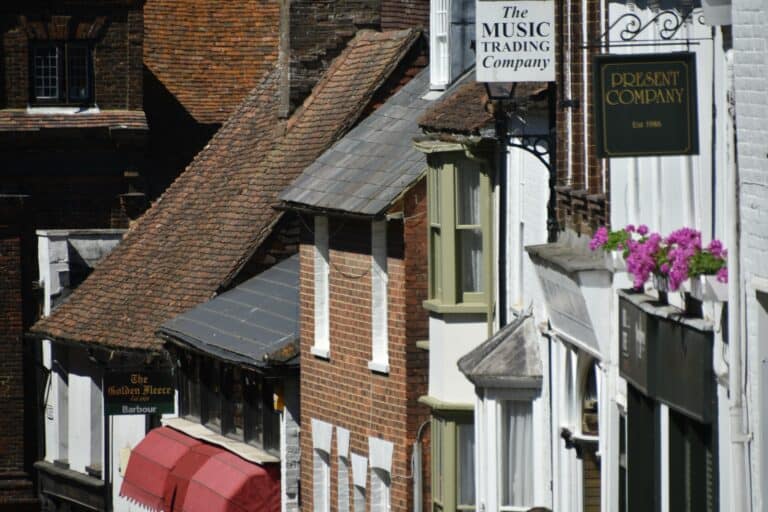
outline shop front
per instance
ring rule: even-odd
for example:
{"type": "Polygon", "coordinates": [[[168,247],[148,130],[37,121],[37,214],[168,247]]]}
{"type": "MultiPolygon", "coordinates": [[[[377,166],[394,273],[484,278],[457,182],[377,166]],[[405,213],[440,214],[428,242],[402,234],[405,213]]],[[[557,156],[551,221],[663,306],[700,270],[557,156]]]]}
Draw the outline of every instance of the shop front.
{"type": "Polygon", "coordinates": [[[621,291],[619,295],[619,324],[620,374],[627,382],[627,400],[626,417],[623,422],[622,443],[624,460],[621,484],[626,493],[628,512],[672,510],[709,512],[718,510],[717,414],[716,382],[713,367],[714,332],[711,324],[701,319],[688,317],[679,309],[659,303],[648,295],[621,291]]]}

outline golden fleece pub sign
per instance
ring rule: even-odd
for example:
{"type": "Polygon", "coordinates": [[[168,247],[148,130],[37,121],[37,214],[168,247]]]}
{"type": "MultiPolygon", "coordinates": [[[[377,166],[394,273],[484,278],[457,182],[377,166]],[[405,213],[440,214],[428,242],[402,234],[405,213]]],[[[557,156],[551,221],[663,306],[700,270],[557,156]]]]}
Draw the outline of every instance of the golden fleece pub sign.
{"type": "Polygon", "coordinates": [[[595,57],[593,69],[594,73],[596,146],[599,157],[609,158],[647,156],[689,155],[698,153],[698,131],[695,54],[687,52],[665,54],[601,55],[595,57]]]}

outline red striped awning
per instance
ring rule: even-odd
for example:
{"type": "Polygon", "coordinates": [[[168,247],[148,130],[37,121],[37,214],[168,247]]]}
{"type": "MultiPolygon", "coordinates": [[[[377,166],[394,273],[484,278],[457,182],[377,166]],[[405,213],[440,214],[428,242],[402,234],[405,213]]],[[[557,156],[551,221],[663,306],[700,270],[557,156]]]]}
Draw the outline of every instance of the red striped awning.
{"type": "Polygon", "coordinates": [[[202,443],[193,447],[183,456],[179,460],[171,472],[166,482],[164,496],[165,511],[171,512],[180,511],[182,508],[190,481],[197,471],[213,456],[221,452],[222,450],[212,445],[202,443]]]}
{"type": "Polygon", "coordinates": [[[132,451],[119,495],[136,502],[153,511],[178,512],[280,512],[280,484],[279,467],[275,465],[265,467],[249,462],[226,450],[200,441],[167,427],[162,427],[151,431],[132,451]]]}
{"type": "Polygon", "coordinates": [[[146,436],[132,451],[120,491],[120,496],[133,500],[153,511],[161,511],[166,510],[164,497],[169,477],[172,471],[180,459],[194,447],[202,444],[201,442],[167,427],[162,427],[150,431],[146,436]]]}
{"type": "Polygon", "coordinates": [[[225,450],[220,450],[218,454],[212,456],[193,474],[186,491],[181,512],[280,512],[280,492],[279,469],[275,465],[268,468],[247,461],[225,450]]]}

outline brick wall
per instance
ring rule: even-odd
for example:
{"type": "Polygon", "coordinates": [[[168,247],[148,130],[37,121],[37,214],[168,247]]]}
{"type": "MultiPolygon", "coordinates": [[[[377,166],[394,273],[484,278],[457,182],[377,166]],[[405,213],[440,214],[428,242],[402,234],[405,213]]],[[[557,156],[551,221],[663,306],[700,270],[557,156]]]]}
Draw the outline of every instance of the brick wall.
{"type": "MultiPolygon", "coordinates": [[[[426,338],[427,316],[420,303],[426,296],[426,239],[424,187],[423,182],[408,194],[401,205],[405,221],[391,221],[388,228],[389,318],[389,375],[372,373],[366,365],[371,358],[371,289],[370,222],[335,218],[329,222],[330,247],[330,360],[318,359],[310,353],[314,335],[313,252],[311,233],[306,232],[301,247],[301,390],[302,510],[312,510],[312,442],[311,419],[315,418],[350,430],[350,451],[368,457],[368,437],[379,437],[394,443],[391,497],[392,511],[412,510],[411,448],[417,428],[428,418],[428,410],[415,401],[427,391],[427,355],[415,347],[416,341],[426,338]]],[[[334,442],[331,457],[331,510],[336,510],[337,467],[338,459],[334,442]]],[[[425,457],[424,468],[430,467],[425,457]]],[[[430,452],[426,443],[423,451],[430,452]]]]}
{"type": "Polygon", "coordinates": [[[330,63],[343,49],[348,41],[361,29],[381,29],[381,0],[334,0],[319,2],[315,0],[293,0],[291,4],[290,21],[290,40],[291,56],[290,71],[291,89],[290,93],[291,109],[301,104],[330,63]]]}
{"type": "Polygon", "coordinates": [[[36,398],[33,376],[35,367],[25,354],[22,335],[29,324],[30,311],[25,301],[29,293],[28,286],[32,278],[22,256],[28,251],[29,235],[28,226],[19,225],[19,221],[27,216],[26,199],[0,196],[0,412],[0,481],[4,482],[0,489],[0,511],[10,510],[21,511],[35,504],[35,495],[30,474],[35,456],[36,438],[36,424],[34,420],[36,398]]]}
{"type": "Polygon", "coordinates": [[[600,50],[596,47],[584,48],[583,40],[594,41],[600,33],[600,2],[596,0],[573,1],[569,4],[556,4],[556,60],[558,64],[556,75],[557,89],[556,117],[557,131],[556,164],[557,216],[560,229],[568,228],[580,232],[589,232],[599,225],[606,224],[608,217],[608,183],[604,183],[601,161],[597,158],[592,113],[592,92],[591,88],[592,58],[600,50]],[[586,23],[584,23],[583,8],[586,4],[586,23]],[[570,91],[565,85],[570,83],[570,91]],[[571,119],[568,123],[569,112],[571,119]]]}
{"type": "Polygon", "coordinates": [[[140,109],[142,104],[143,78],[142,66],[143,26],[142,8],[137,4],[128,7],[126,2],[95,2],[90,6],[65,4],[52,8],[29,6],[27,2],[5,2],[0,13],[0,30],[2,30],[3,92],[0,96],[0,108],[25,108],[29,101],[29,40],[62,40],[66,39],[91,41],[93,45],[94,100],[103,109],[140,109]],[[58,25],[51,21],[52,16],[61,16],[65,23],[58,25]],[[54,25],[66,27],[60,30],[54,30],[54,25]]]}
{"type": "Polygon", "coordinates": [[[381,26],[382,30],[391,30],[415,27],[420,27],[428,31],[429,29],[429,18],[430,0],[382,0],[381,4],[381,26]]]}

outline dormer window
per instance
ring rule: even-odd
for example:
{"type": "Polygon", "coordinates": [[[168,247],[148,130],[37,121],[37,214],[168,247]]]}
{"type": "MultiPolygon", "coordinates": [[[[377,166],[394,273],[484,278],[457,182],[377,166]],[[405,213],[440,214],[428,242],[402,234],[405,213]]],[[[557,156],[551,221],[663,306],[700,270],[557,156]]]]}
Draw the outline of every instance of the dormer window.
{"type": "Polygon", "coordinates": [[[92,60],[90,47],[87,43],[79,42],[48,42],[46,43],[36,43],[32,48],[32,78],[32,103],[41,104],[70,104],[81,105],[91,102],[92,96],[91,74],[92,60]]]}

